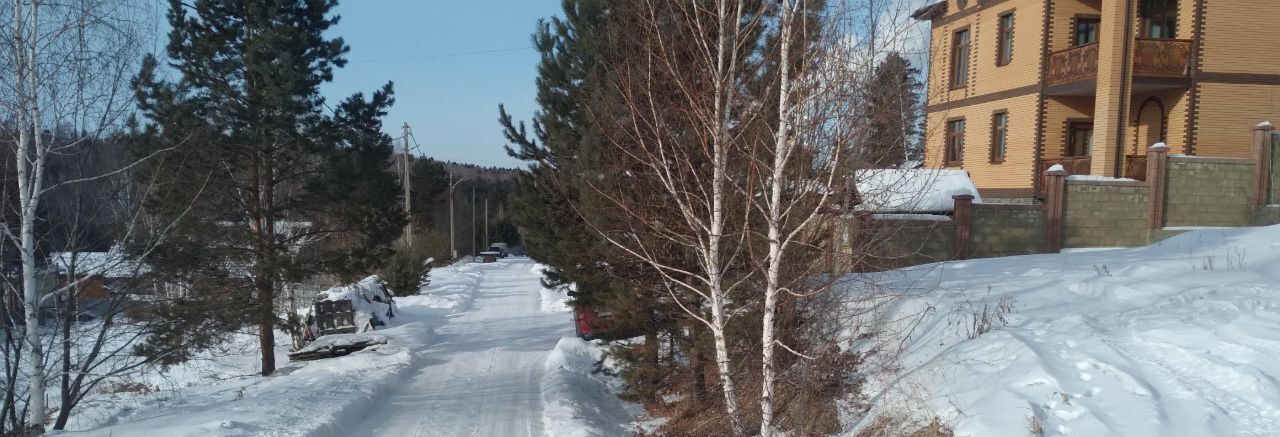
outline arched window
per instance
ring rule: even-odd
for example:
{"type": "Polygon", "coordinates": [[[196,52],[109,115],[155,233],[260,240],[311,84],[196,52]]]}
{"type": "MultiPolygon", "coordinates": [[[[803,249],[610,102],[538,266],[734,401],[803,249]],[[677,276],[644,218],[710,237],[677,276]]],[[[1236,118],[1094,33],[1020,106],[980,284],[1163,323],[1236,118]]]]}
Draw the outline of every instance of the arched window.
{"type": "Polygon", "coordinates": [[[1149,38],[1172,39],[1176,34],[1177,8],[1177,0],[1142,0],[1140,14],[1142,25],[1142,36],[1149,38]]]}

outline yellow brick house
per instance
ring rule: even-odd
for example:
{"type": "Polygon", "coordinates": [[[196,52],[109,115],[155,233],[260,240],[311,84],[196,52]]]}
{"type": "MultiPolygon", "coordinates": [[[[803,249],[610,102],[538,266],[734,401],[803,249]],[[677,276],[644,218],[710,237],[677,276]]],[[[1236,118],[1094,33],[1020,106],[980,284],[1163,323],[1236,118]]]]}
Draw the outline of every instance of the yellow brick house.
{"type": "Polygon", "coordinates": [[[966,169],[985,198],[1030,197],[1039,193],[1045,168],[1062,163],[1070,173],[1116,177],[1139,176],[1145,167],[1145,148],[1157,142],[1166,142],[1174,154],[1228,157],[1249,157],[1253,125],[1263,120],[1280,120],[1280,21],[1275,17],[1279,0],[942,0],[915,11],[914,18],[931,22],[930,62],[926,112],[926,166],[966,169]]]}

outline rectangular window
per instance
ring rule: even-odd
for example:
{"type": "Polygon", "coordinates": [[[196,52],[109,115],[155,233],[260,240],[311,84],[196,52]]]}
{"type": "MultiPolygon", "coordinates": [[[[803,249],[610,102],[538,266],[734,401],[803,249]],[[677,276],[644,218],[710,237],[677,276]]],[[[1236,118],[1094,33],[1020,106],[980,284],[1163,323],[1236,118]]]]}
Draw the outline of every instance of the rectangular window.
{"type": "Polygon", "coordinates": [[[1141,1],[1140,15],[1144,36],[1148,38],[1170,39],[1175,37],[1177,13],[1177,0],[1145,0],[1141,1]]]}
{"type": "Polygon", "coordinates": [[[968,28],[954,33],[951,72],[951,89],[966,87],[969,73],[970,34],[968,28]]]}
{"type": "Polygon", "coordinates": [[[1014,33],[1014,14],[1010,12],[999,17],[999,42],[997,48],[997,66],[1008,65],[1012,60],[1013,43],[1014,33]]]}
{"type": "Polygon", "coordinates": [[[953,120],[948,122],[946,139],[945,166],[957,166],[962,164],[963,154],[965,123],[964,119],[953,120]]]}
{"type": "Polygon", "coordinates": [[[1075,26],[1075,39],[1074,44],[1078,46],[1094,43],[1098,41],[1098,35],[1100,24],[1099,18],[1082,18],[1077,19],[1075,26]]]}
{"type": "Polygon", "coordinates": [[[1065,152],[1067,157],[1083,157],[1091,155],[1093,135],[1093,122],[1071,122],[1069,125],[1069,141],[1065,152]]]}
{"type": "Polygon", "coordinates": [[[1005,160],[1007,145],[1008,112],[998,112],[993,115],[992,128],[991,163],[1000,163],[1005,160]]]}

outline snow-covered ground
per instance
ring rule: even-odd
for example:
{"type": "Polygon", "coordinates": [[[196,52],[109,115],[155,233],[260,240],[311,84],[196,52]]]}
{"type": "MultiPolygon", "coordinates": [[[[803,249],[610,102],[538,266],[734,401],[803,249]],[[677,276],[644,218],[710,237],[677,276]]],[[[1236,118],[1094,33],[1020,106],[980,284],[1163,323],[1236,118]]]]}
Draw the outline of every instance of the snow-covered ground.
{"type": "Polygon", "coordinates": [[[556,294],[542,289],[539,269],[528,259],[515,258],[494,264],[466,263],[432,270],[432,282],[422,295],[395,298],[399,313],[392,327],[376,331],[389,341],[340,358],[287,363],[285,345],[276,352],[282,368],[270,378],[251,376],[257,367],[253,338],[247,336],[211,360],[183,364],[146,382],[162,390],[146,393],[122,393],[100,396],[86,401],[86,413],[71,429],[94,429],[67,434],[90,436],[337,436],[360,435],[413,436],[490,435],[494,436],[549,435],[613,435],[639,411],[617,400],[607,378],[586,370],[599,358],[599,346],[571,338],[573,331],[569,313],[542,301],[556,294]]]}
{"type": "MultiPolygon", "coordinates": [[[[870,418],[912,411],[939,416],[961,436],[1030,436],[1038,426],[1045,436],[1280,436],[1280,329],[1280,227],[1196,230],[1152,246],[1128,249],[964,261],[887,272],[874,277],[889,292],[903,293],[884,323],[864,323],[861,329],[904,335],[900,374],[887,372],[869,380],[870,418]]],[[[900,336],[881,343],[895,345],[900,336]]]]}

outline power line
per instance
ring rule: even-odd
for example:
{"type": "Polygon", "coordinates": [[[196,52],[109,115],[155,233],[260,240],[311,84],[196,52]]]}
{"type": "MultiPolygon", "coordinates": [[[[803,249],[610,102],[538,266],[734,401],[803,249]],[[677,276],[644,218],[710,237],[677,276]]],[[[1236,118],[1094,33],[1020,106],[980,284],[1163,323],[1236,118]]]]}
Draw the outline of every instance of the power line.
{"type": "Polygon", "coordinates": [[[367,63],[390,62],[415,60],[459,56],[464,56],[499,53],[533,49],[536,47],[530,46],[516,47],[511,48],[468,51],[434,54],[410,57],[375,59],[351,60],[350,63],[367,63]]]}

